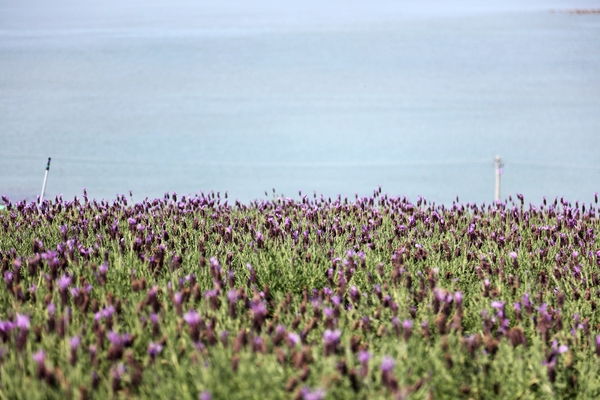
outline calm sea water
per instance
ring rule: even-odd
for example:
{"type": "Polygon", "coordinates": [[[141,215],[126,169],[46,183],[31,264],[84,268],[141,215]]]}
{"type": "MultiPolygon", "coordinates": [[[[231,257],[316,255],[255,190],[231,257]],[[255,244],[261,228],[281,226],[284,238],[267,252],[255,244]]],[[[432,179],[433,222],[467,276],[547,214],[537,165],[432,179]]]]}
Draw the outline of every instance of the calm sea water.
{"type": "Polygon", "coordinates": [[[90,197],[111,199],[132,189],[135,199],[161,197],[166,191],[187,194],[216,190],[244,201],[265,196],[265,191],[296,197],[299,191],[333,196],[368,195],[380,185],[389,194],[449,203],[458,195],[462,201],[491,203],[494,193],[494,155],[500,155],[505,163],[502,178],[502,197],[519,192],[536,204],[545,196],[590,202],[600,185],[600,15],[576,15],[552,10],[599,7],[596,1],[532,1],[524,6],[512,1],[287,1],[101,2],[0,0],[0,192],[15,199],[39,196],[47,157],[52,156],[46,196],[80,196],[85,186],[90,197]]]}

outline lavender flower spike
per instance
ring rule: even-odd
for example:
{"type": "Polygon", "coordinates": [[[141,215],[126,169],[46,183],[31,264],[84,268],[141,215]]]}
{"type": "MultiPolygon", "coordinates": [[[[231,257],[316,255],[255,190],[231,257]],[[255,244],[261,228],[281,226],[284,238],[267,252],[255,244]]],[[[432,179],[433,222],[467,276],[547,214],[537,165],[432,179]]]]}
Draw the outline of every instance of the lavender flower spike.
{"type": "Polygon", "coordinates": [[[360,352],[359,350],[357,357],[360,363],[364,365],[368,363],[369,359],[371,358],[371,354],[367,351],[361,350],[360,352]]]}
{"type": "Polygon", "coordinates": [[[28,330],[30,326],[30,321],[28,316],[20,314],[17,314],[16,317],[15,326],[23,330],[28,330]]]}
{"type": "Polygon", "coordinates": [[[335,353],[337,350],[341,335],[341,330],[333,330],[326,329],[323,335],[323,339],[325,354],[327,356],[335,353]]]}
{"type": "Polygon", "coordinates": [[[76,335],[78,336],[71,337],[69,343],[70,341],[70,346],[72,350],[75,350],[80,345],[82,340],[80,336],[76,335]]]}
{"type": "Polygon", "coordinates": [[[163,346],[159,344],[152,342],[150,342],[148,348],[148,354],[153,358],[161,352],[163,348],[163,346]]]}
{"type": "Polygon", "coordinates": [[[183,318],[187,324],[191,326],[195,326],[199,324],[201,322],[201,318],[198,312],[194,310],[191,310],[184,314],[183,318]]]}
{"type": "Polygon", "coordinates": [[[288,339],[290,343],[294,346],[296,346],[301,340],[300,336],[297,334],[293,332],[289,332],[288,335],[288,339]]]}
{"type": "Polygon", "coordinates": [[[71,284],[71,277],[64,275],[63,275],[58,279],[57,283],[59,287],[60,290],[66,290],[69,285],[71,284]]]}
{"type": "Polygon", "coordinates": [[[383,373],[392,372],[395,366],[395,361],[392,357],[388,356],[384,356],[380,367],[383,373]]]}
{"type": "Polygon", "coordinates": [[[200,399],[198,400],[211,400],[212,396],[211,396],[210,392],[206,391],[204,391],[200,393],[198,398],[200,399]]]}
{"type": "Polygon", "coordinates": [[[40,350],[36,352],[32,355],[32,357],[33,361],[37,363],[38,365],[42,365],[45,361],[46,357],[46,354],[44,350],[40,350]]]}
{"type": "Polygon", "coordinates": [[[311,391],[308,387],[304,387],[301,391],[301,395],[303,400],[321,400],[325,398],[326,392],[325,391],[321,389],[317,389],[313,391],[311,391]]]}

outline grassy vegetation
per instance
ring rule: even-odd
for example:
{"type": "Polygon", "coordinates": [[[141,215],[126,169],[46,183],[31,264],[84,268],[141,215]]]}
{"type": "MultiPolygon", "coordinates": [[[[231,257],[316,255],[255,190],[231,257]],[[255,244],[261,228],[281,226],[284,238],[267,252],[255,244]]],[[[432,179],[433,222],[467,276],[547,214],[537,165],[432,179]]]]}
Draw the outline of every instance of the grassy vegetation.
{"type": "Polygon", "coordinates": [[[600,322],[596,302],[600,287],[600,250],[595,241],[599,228],[595,205],[572,204],[559,199],[539,207],[525,206],[523,198],[489,206],[456,203],[449,207],[390,197],[376,190],[372,197],[349,200],[302,196],[301,200],[278,198],[241,205],[213,193],[189,198],[172,195],[135,204],[123,196],[111,203],[82,199],[45,201],[42,206],[6,200],[0,218],[0,399],[84,398],[302,399],[451,398],[600,398],[600,322]]]}

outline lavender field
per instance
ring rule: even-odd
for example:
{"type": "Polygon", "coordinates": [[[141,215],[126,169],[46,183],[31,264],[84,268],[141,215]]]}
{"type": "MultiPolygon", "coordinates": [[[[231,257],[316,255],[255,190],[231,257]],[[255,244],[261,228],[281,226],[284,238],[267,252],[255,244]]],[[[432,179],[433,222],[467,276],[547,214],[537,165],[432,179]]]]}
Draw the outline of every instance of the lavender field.
{"type": "Polygon", "coordinates": [[[370,197],[347,199],[300,195],[300,201],[277,196],[242,204],[218,192],[191,197],[167,194],[162,198],[136,203],[122,195],[111,203],[84,198],[47,200],[41,205],[3,198],[6,208],[0,212],[0,399],[124,398],[231,399],[392,399],[600,398],[600,322],[596,300],[600,292],[600,246],[594,242],[599,230],[597,196],[592,195],[587,204],[552,198],[535,207],[520,196],[494,205],[461,204],[458,199],[450,206],[439,206],[420,198],[415,203],[377,191],[370,197]]]}

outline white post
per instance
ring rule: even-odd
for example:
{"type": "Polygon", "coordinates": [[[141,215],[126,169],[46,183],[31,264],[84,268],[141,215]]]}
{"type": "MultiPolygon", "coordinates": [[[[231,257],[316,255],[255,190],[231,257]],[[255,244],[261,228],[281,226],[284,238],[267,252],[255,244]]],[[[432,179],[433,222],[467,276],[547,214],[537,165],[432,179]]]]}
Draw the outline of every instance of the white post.
{"type": "Polygon", "coordinates": [[[40,205],[42,204],[45,191],[46,184],[50,166],[51,159],[49,156],[48,160],[44,178],[43,185],[39,202],[38,206],[42,206],[40,205]]]}
{"type": "Polygon", "coordinates": [[[500,201],[501,189],[500,183],[501,177],[501,169],[503,165],[502,164],[500,156],[496,156],[495,159],[495,201],[496,203],[500,201]]]}

